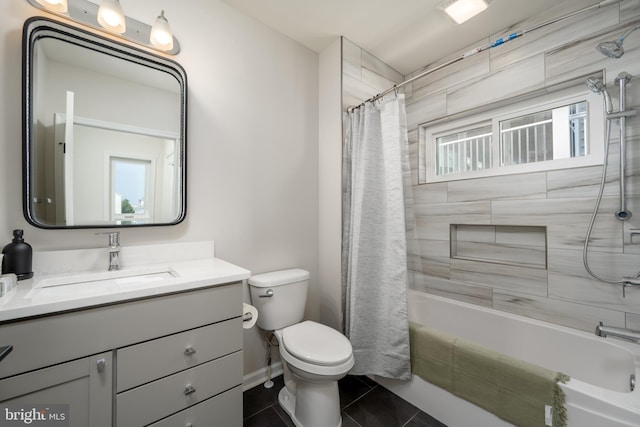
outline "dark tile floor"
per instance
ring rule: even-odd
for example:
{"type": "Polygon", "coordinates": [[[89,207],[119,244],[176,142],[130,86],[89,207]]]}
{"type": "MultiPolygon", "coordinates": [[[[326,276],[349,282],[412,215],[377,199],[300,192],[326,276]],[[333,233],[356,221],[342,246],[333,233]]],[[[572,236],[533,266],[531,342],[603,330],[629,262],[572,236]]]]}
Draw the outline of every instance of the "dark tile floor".
{"type": "MultiPolygon", "coordinates": [[[[343,422],[343,427],[437,427],[446,427],[445,425],[394,394],[365,376],[348,376],[339,381],[340,397],[343,422]]],[[[260,385],[244,392],[243,396],[244,414],[244,427],[294,427],[293,423],[284,410],[279,406],[277,398],[278,393],[283,386],[283,376],[273,379],[275,384],[273,388],[267,389],[260,385]]]]}

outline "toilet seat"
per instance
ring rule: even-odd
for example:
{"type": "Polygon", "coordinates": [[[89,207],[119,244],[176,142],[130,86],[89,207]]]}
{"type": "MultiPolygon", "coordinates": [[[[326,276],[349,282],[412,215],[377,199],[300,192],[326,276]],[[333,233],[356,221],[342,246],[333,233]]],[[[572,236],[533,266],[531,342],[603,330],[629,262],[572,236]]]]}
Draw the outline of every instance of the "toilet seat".
{"type": "Polygon", "coordinates": [[[292,355],[308,363],[324,366],[333,366],[341,364],[347,361],[352,355],[352,348],[348,339],[336,330],[322,324],[310,321],[305,321],[283,329],[283,343],[288,352],[292,355]]]}
{"type": "Polygon", "coordinates": [[[328,327],[312,321],[306,321],[299,324],[293,325],[275,332],[280,345],[280,354],[283,360],[292,367],[314,375],[322,377],[327,376],[344,375],[353,367],[354,361],[351,344],[345,336],[328,327]],[[325,347],[325,351],[319,350],[320,339],[315,344],[307,344],[316,338],[313,334],[320,331],[325,347]],[[333,356],[329,355],[331,348],[338,348],[333,356]],[[288,349],[293,348],[293,352],[288,349]]]}

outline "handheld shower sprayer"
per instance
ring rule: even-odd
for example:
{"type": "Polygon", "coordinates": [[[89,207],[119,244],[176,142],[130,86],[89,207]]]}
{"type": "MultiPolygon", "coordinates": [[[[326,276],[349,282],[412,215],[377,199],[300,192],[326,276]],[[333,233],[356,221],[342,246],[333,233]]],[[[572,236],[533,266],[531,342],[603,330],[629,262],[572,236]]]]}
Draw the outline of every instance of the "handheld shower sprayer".
{"type": "Polygon", "coordinates": [[[611,114],[613,111],[612,99],[602,79],[592,77],[592,78],[587,79],[586,85],[592,92],[604,95],[606,114],[611,114]]]}
{"type": "Polygon", "coordinates": [[[597,45],[596,50],[602,54],[608,57],[613,58],[619,58],[623,56],[624,52],[623,43],[626,37],[634,31],[640,28],[640,24],[638,24],[628,30],[615,40],[602,42],[597,45]]]}

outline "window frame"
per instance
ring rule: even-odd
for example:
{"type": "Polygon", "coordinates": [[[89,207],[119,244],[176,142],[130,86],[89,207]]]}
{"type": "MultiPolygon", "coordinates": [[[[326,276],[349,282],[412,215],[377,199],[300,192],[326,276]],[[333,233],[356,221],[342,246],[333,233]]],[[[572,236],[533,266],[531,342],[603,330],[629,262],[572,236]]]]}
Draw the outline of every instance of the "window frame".
{"type": "Polygon", "coordinates": [[[108,183],[108,189],[105,193],[109,199],[106,203],[109,210],[108,217],[110,221],[115,221],[116,224],[121,224],[127,222],[140,223],[154,218],[154,208],[155,204],[154,195],[156,183],[156,161],[155,157],[127,154],[105,153],[105,166],[108,171],[108,183]],[[143,214],[129,213],[123,213],[117,214],[115,211],[115,162],[119,161],[143,164],[145,165],[145,211],[143,214]]]}
{"type": "Polygon", "coordinates": [[[523,100],[518,100],[492,107],[488,106],[481,111],[452,117],[447,117],[419,125],[418,129],[420,166],[419,171],[419,184],[445,182],[466,179],[546,171],[591,166],[603,164],[605,128],[604,103],[601,95],[591,92],[583,85],[523,100]],[[505,166],[501,166],[500,147],[500,122],[506,120],[537,112],[577,103],[583,101],[587,103],[585,134],[587,154],[584,156],[550,160],[505,166]],[[436,139],[441,136],[487,125],[491,123],[493,134],[491,143],[492,161],[493,167],[486,169],[460,172],[443,175],[436,175],[436,139]]]}

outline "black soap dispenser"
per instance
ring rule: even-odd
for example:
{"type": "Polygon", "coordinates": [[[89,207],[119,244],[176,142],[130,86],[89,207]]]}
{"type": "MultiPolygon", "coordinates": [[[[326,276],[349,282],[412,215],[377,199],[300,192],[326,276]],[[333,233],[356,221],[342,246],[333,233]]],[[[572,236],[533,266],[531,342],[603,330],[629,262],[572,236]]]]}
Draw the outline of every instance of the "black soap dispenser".
{"type": "Polygon", "coordinates": [[[23,235],[23,230],[19,229],[13,231],[13,240],[3,248],[2,253],[4,255],[2,261],[2,274],[6,274],[11,273],[16,274],[18,280],[28,279],[33,277],[32,266],[32,248],[28,243],[24,242],[23,235]]]}

